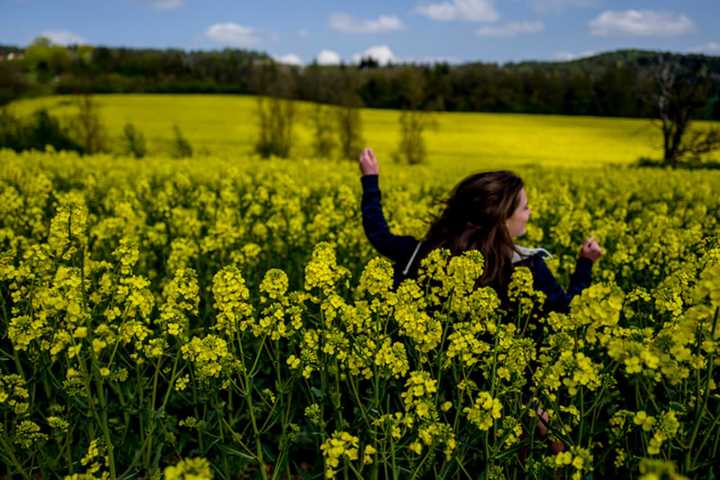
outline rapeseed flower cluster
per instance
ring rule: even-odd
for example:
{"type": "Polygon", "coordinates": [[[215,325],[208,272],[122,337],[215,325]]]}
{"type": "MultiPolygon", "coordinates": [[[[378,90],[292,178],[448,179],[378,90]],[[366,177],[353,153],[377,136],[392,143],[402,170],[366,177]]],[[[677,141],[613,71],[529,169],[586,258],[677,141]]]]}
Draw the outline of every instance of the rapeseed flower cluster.
{"type": "Polygon", "coordinates": [[[204,337],[192,337],[189,342],[182,346],[181,351],[184,358],[193,364],[196,374],[199,379],[205,379],[218,378],[223,373],[229,373],[232,356],[228,350],[227,342],[223,339],[211,334],[204,337]]]}
{"type": "Polygon", "coordinates": [[[322,296],[327,296],[334,292],[338,283],[343,280],[347,280],[349,272],[346,268],[338,265],[336,261],[336,256],[332,245],[326,242],[321,242],[314,247],[311,259],[305,267],[305,279],[304,283],[306,291],[318,291],[322,296]]]}
{"type": "Polygon", "coordinates": [[[196,273],[193,268],[179,267],[163,288],[163,302],[160,308],[159,323],[164,332],[170,336],[184,338],[188,335],[190,316],[198,315],[199,295],[199,287],[196,273]]]}
{"type": "Polygon", "coordinates": [[[513,270],[510,283],[508,285],[508,299],[516,305],[517,310],[516,314],[522,317],[532,316],[534,308],[542,308],[545,300],[545,294],[541,291],[533,289],[533,278],[532,273],[528,267],[518,267],[513,270]]]}
{"type": "Polygon", "coordinates": [[[353,461],[358,459],[359,451],[359,438],[343,431],[339,432],[334,432],[332,436],[322,443],[320,447],[323,454],[325,465],[325,478],[335,478],[341,460],[353,461]]]}
{"type": "Polygon", "coordinates": [[[546,460],[557,470],[571,470],[570,478],[573,480],[580,480],[593,471],[593,457],[589,450],[584,448],[572,446],[567,450],[559,453],[555,456],[546,460]]]}
{"type": "Polygon", "coordinates": [[[486,431],[493,427],[496,421],[502,417],[502,404],[497,398],[493,398],[490,392],[482,391],[477,394],[472,407],[466,407],[463,411],[467,416],[468,420],[476,426],[480,431],[486,431]]]}
{"type": "Polygon", "coordinates": [[[199,457],[201,458],[188,458],[181,460],[175,465],[166,467],[163,472],[163,476],[165,480],[213,480],[213,474],[210,464],[207,459],[199,457]]]}
{"type": "Polygon", "coordinates": [[[213,278],[213,295],[217,312],[215,329],[231,338],[236,334],[254,326],[252,305],[248,302],[250,294],[249,290],[246,286],[245,281],[239,269],[233,266],[228,266],[217,272],[213,278]]]}

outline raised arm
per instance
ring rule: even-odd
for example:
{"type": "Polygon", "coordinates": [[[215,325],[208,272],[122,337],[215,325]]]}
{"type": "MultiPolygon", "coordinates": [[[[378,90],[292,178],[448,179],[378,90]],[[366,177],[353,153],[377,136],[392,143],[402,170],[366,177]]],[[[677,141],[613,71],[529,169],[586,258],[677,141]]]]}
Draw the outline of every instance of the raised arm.
{"type": "Polygon", "coordinates": [[[555,311],[565,313],[569,312],[569,306],[573,297],[579,294],[590,285],[591,281],[592,260],[582,257],[578,258],[575,270],[571,277],[569,288],[565,291],[558,283],[552,274],[542,258],[538,257],[534,261],[534,287],[544,292],[546,296],[544,308],[545,312],[555,311]]]}
{"type": "Polygon", "coordinates": [[[397,263],[403,263],[407,261],[417,244],[417,240],[411,236],[398,236],[391,233],[383,213],[381,203],[381,195],[379,187],[379,169],[374,153],[369,149],[364,149],[360,157],[360,168],[363,175],[361,179],[363,191],[361,204],[363,227],[369,241],[378,252],[397,263]]]}

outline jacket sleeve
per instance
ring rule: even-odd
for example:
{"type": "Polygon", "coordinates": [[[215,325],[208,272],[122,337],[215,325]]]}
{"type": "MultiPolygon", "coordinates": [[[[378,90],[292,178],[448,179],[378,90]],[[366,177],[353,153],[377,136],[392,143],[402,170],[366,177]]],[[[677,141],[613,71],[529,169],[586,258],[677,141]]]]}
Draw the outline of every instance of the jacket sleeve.
{"type": "Polygon", "coordinates": [[[534,264],[534,288],[543,291],[546,295],[544,310],[545,314],[551,311],[555,311],[565,313],[569,312],[569,306],[573,297],[577,295],[590,285],[591,281],[591,277],[592,261],[583,257],[578,258],[575,270],[571,277],[569,287],[566,293],[557,282],[542,258],[538,255],[535,259],[534,264]]]}
{"type": "Polygon", "coordinates": [[[408,261],[417,245],[417,239],[411,236],[396,236],[391,233],[383,213],[381,203],[381,195],[378,183],[378,175],[363,175],[361,181],[363,190],[361,206],[363,226],[367,237],[371,244],[379,253],[397,263],[403,265],[408,261]]]}

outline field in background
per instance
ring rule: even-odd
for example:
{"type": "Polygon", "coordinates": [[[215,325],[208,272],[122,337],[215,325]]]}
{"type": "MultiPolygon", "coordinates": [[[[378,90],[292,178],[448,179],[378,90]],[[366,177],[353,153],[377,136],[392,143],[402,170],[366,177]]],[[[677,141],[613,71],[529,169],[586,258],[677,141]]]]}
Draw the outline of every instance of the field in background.
{"type": "MultiPolygon", "coordinates": [[[[537,165],[583,167],[613,164],[630,164],[642,156],[661,157],[661,138],[657,129],[643,119],[555,116],[548,115],[463,113],[436,113],[437,128],[426,135],[430,165],[441,165],[451,170],[490,167],[537,165]]],[[[117,143],[126,122],[133,122],[147,138],[149,155],[167,152],[172,138],[172,124],[176,122],[198,153],[224,157],[246,158],[252,152],[255,135],[255,97],[224,95],[96,95],[103,120],[117,143]]],[[[363,109],[364,138],[387,163],[398,141],[398,111],[363,109]]],[[[16,113],[27,114],[40,107],[48,107],[53,114],[70,115],[74,110],[71,96],[54,96],[17,102],[10,106],[16,113]]],[[[297,142],[293,157],[312,157],[311,143],[310,104],[300,102],[297,117],[297,142]]]]}

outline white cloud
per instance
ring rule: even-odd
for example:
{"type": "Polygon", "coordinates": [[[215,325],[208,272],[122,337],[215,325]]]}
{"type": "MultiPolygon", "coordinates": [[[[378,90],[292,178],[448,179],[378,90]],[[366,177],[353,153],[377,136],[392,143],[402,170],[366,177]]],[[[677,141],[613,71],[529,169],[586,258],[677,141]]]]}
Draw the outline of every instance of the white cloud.
{"type": "Polygon", "coordinates": [[[522,34],[530,34],[542,32],[544,29],[544,24],[540,21],[524,21],[522,22],[510,22],[506,24],[482,27],[476,30],[476,34],[480,36],[503,37],[511,37],[522,34]]]}
{"type": "Polygon", "coordinates": [[[228,46],[244,48],[251,47],[259,43],[259,39],[256,34],[253,28],[242,26],[231,22],[229,23],[218,23],[210,26],[206,32],[206,36],[216,42],[228,46]]]}
{"type": "Polygon", "coordinates": [[[537,12],[543,14],[554,13],[558,13],[571,8],[584,8],[598,6],[602,0],[532,0],[533,9],[537,12]]]}
{"type": "Polygon", "coordinates": [[[278,62],[290,65],[302,65],[302,61],[300,57],[298,55],[294,54],[290,53],[292,54],[287,54],[282,56],[276,57],[275,58],[278,62]]]}
{"type": "Polygon", "coordinates": [[[703,45],[700,45],[689,49],[689,52],[699,53],[714,54],[720,54],[720,42],[711,41],[703,45]]]}
{"type": "Polygon", "coordinates": [[[589,25],[592,34],[596,36],[673,36],[686,34],[695,31],[695,26],[691,19],[684,14],[647,10],[627,10],[625,11],[605,11],[592,20],[589,25]]]}
{"type": "Polygon", "coordinates": [[[562,61],[569,61],[592,56],[597,52],[591,50],[587,50],[579,53],[565,52],[558,52],[554,55],[554,59],[562,61]]]}
{"type": "Polygon", "coordinates": [[[404,28],[404,24],[398,17],[391,15],[381,15],[376,19],[370,19],[366,20],[360,19],[356,19],[349,15],[344,13],[337,13],[330,16],[329,24],[332,29],[344,33],[354,33],[365,34],[380,33],[401,30],[404,28]]]}
{"type": "Polygon", "coordinates": [[[308,30],[304,29],[300,29],[297,33],[299,37],[305,38],[309,36],[309,34],[308,30]]]}
{"type": "Polygon", "coordinates": [[[377,46],[373,46],[360,53],[353,54],[353,63],[359,63],[364,58],[371,58],[378,62],[381,65],[386,65],[391,62],[397,62],[397,59],[390,48],[386,45],[381,45],[377,46]]]}
{"type": "Polygon", "coordinates": [[[341,59],[340,55],[336,52],[331,50],[323,50],[317,55],[316,59],[317,63],[321,65],[336,65],[341,63],[341,59]]]}
{"type": "Polygon", "coordinates": [[[72,32],[66,31],[46,31],[41,33],[41,36],[48,38],[51,42],[58,45],[62,45],[81,44],[87,43],[84,38],[72,32]]]}
{"type": "Polygon", "coordinates": [[[434,20],[442,21],[460,20],[482,22],[493,22],[499,20],[499,15],[495,9],[492,0],[454,0],[438,3],[431,3],[421,4],[416,7],[416,12],[434,20]]]}
{"type": "Polygon", "coordinates": [[[171,10],[179,8],[183,6],[185,0],[149,0],[149,3],[154,7],[158,9],[165,10],[171,10]]]}

